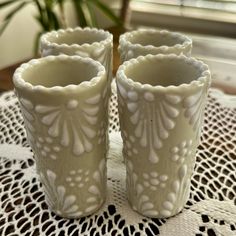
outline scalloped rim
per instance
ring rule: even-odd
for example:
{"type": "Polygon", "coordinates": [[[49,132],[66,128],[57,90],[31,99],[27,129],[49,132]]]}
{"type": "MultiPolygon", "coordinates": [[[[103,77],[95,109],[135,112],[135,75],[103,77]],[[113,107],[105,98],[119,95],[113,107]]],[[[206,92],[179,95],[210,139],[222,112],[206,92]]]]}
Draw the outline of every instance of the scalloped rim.
{"type": "Polygon", "coordinates": [[[139,30],[128,32],[121,35],[119,40],[119,44],[123,46],[126,46],[130,48],[135,48],[151,50],[156,49],[162,50],[164,52],[170,49],[178,49],[182,48],[184,49],[188,47],[192,47],[192,41],[190,38],[183,34],[176,32],[171,32],[166,30],[146,29],[139,29],[139,30]],[[181,44],[176,44],[172,46],[167,46],[165,45],[157,47],[152,45],[142,45],[138,43],[132,44],[128,39],[128,37],[133,36],[148,34],[148,33],[152,34],[163,35],[167,35],[171,37],[177,37],[180,39],[184,40],[185,41],[181,44]]]}
{"type": "Polygon", "coordinates": [[[100,80],[106,74],[104,66],[103,66],[98,62],[90,58],[85,58],[78,56],[74,56],[60,55],[58,56],[49,56],[38,59],[34,59],[29,61],[29,62],[23,64],[18,68],[16,70],[13,76],[13,82],[16,88],[21,88],[30,91],[37,91],[52,92],[68,90],[74,90],[80,88],[85,88],[93,86],[95,86],[100,80]],[[22,74],[27,70],[38,64],[45,64],[51,61],[68,61],[66,60],[72,61],[85,62],[83,63],[93,64],[97,69],[97,75],[90,80],[88,81],[84,81],[77,85],[73,84],[71,84],[64,86],[60,86],[46,87],[42,85],[32,85],[31,83],[27,82],[22,78],[22,74]]]}
{"type": "Polygon", "coordinates": [[[84,28],[78,27],[74,28],[61,29],[57,31],[51,31],[47,33],[42,35],[40,39],[40,44],[45,46],[48,47],[66,48],[75,49],[75,50],[84,47],[101,47],[102,44],[104,46],[110,43],[112,44],[113,42],[113,35],[107,31],[106,31],[102,29],[92,28],[86,27],[84,28]],[[106,38],[105,39],[98,42],[94,42],[90,44],[89,43],[79,44],[72,44],[70,45],[65,43],[61,44],[51,42],[47,39],[52,36],[60,37],[62,35],[70,33],[74,33],[76,32],[92,32],[96,34],[101,34],[105,35],[106,38]]]}
{"type": "Polygon", "coordinates": [[[183,55],[168,54],[168,55],[163,54],[153,55],[149,54],[149,55],[137,57],[123,63],[119,68],[117,72],[117,83],[120,79],[123,83],[130,85],[128,86],[134,87],[138,89],[152,90],[159,91],[168,91],[166,90],[176,91],[184,89],[191,87],[200,87],[204,85],[206,83],[210,83],[211,79],[209,68],[206,64],[192,57],[187,57],[183,55]],[[125,70],[129,67],[135,64],[142,63],[140,62],[145,61],[147,60],[181,60],[190,65],[201,71],[200,75],[197,79],[193,80],[189,83],[185,83],[178,85],[163,86],[159,85],[154,86],[149,84],[143,84],[139,82],[135,81],[130,78],[126,77],[125,70]]]}

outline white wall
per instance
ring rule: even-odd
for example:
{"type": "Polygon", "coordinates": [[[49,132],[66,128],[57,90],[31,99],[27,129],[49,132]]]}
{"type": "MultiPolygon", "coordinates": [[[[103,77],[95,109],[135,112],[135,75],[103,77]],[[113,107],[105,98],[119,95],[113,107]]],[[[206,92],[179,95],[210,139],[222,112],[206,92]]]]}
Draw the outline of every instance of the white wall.
{"type": "MultiPolygon", "coordinates": [[[[0,37],[0,69],[29,58],[32,58],[34,55],[33,51],[35,38],[36,34],[40,31],[40,28],[33,16],[36,15],[36,10],[34,5],[28,5],[23,9],[16,15],[8,26],[4,33],[0,37]]],[[[70,5],[67,5],[66,9],[67,14],[66,15],[69,27],[73,27],[77,24],[74,16],[74,12],[70,5]]],[[[111,25],[111,22],[101,14],[98,12],[99,27],[105,28],[111,25]]],[[[9,11],[9,7],[4,10],[0,10],[0,25],[3,21],[4,15],[9,11]]],[[[112,1],[107,0],[104,2],[115,4],[117,5],[118,0],[112,1]]]]}
{"type": "MultiPolygon", "coordinates": [[[[33,6],[28,6],[15,16],[8,26],[4,32],[0,37],[0,68],[3,68],[9,65],[25,59],[29,58],[33,56],[33,44],[36,33],[40,30],[39,26],[33,18],[32,15],[35,14],[35,10],[33,6]]],[[[0,22],[2,22],[4,15],[1,9],[0,22]]],[[[8,11],[7,8],[4,13],[8,11]]]]}

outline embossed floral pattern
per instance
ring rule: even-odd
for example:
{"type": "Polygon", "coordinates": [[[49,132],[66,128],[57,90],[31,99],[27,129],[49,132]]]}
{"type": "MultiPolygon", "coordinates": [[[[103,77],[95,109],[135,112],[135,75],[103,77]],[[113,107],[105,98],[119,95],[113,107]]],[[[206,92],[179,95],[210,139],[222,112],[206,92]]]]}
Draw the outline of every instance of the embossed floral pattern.
{"type": "MultiPolygon", "coordinates": [[[[94,50],[93,50],[92,54],[92,58],[100,62],[106,69],[108,73],[112,73],[111,72],[111,68],[110,68],[112,56],[111,54],[112,50],[110,45],[108,46],[107,44],[107,47],[101,46],[103,47],[97,48],[94,50]]],[[[110,74],[109,75],[110,78],[110,74]]]]}
{"type": "Polygon", "coordinates": [[[83,212],[79,210],[79,206],[75,203],[77,198],[73,195],[66,195],[66,189],[65,187],[61,185],[57,186],[56,184],[56,180],[57,176],[53,171],[49,170],[47,170],[45,174],[45,176],[41,171],[40,176],[41,180],[43,184],[45,192],[48,205],[59,215],[65,215],[68,217],[77,217],[82,216],[83,212]]]}
{"type": "Polygon", "coordinates": [[[61,215],[65,214],[69,217],[73,217],[85,215],[89,214],[100,207],[104,200],[105,195],[106,179],[106,163],[105,158],[100,161],[97,171],[91,172],[91,170],[81,168],[72,170],[69,171],[68,175],[64,177],[66,184],[67,188],[71,188],[77,191],[84,192],[84,196],[79,194],[77,200],[75,195],[66,196],[66,188],[61,185],[56,187],[56,180],[57,176],[53,171],[49,170],[46,171],[46,178],[42,172],[40,174],[41,179],[45,189],[48,204],[57,214],[61,215]],[[77,201],[84,205],[75,204],[77,201]]]}
{"type": "Polygon", "coordinates": [[[98,139],[98,144],[100,144],[104,143],[106,139],[106,134],[107,136],[106,131],[106,123],[108,122],[103,121],[100,123],[100,127],[97,133],[98,139]]]}
{"type": "MultiPolygon", "coordinates": [[[[118,88],[120,96],[121,106],[122,106],[122,100],[126,98],[126,103],[123,102],[127,109],[131,114],[129,119],[132,125],[134,125],[134,130],[130,131],[130,135],[135,136],[139,140],[138,143],[142,148],[148,148],[148,157],[149,161],[153,163],[158,163],[159,159],[157,152],[163,145],[163,141],[169,137],[169,131],[173,129],[176,123],[175,120],[179,115],[179,111],[176,107],[176,104],[180,103],[182,98],[180,96],[168,94],[159,99],[158,104],[156,101],[155,94],[145,91],[141,94],[139,94],[135,91],[126,91],[124,87],[118,84],[118,88]],[[140,100],[140,95],[142,97],[140,100]]],[[[126,144],[130,141],[125,139],[124,142],[126,144]]]]}
{"type": "Polygon", "coordinates": [[[66,182],[68,183],[70,187],[78,188],[81,191],[88,191],[89,194],[85,201],[86,201],[84,206],[82,207],[85,207],[84,211],[87,215],[88,214],[99,208],[102,203],[104,199],[105,189],[106,183],[105,185],[106,179],[106,163],[105,159],[102,159],[99,164],[98,166],[98,170],[92,173],[91,172],[90,170],[86,169],[71,170],[66,178],[66,182]],[[90,186],[91,182],[94,183],[90,186]],[[87,187],[86,185],[90,185],[87,187]]]}
{"type": "Polygon", "coordinates": [[[91,205],[85,210],[85,212],[89,212],[94,210],[98,208],[102,203],[104,198],[105,191],[104,187],[106,186],[106,160],[104,159],[102,159],[99,164],[98,169],[98,170],[93,173],[92,177],[95,181],[98,184],[96,185],[91,185],[88,190],[88,192],[92,194],[94,196],[92,196],[87,199],[87,203],[91,205]]]}
{"type": "MultiPolygon", "coordinates": [[[[140,212],[145,215],[147,215],[151,217],[156,217],[160,214],[159,213],[155,208],[155,206],[152,202],[149,196],[144,193],[145,187],[141,184],[138,181],[138,176],[134,171],[133,165],[131,161],[127,160],[127,177],[126,181],[127,185],[127,190],[128,198],[131,204],[133,209],[140,212]],[[132,201],[133,197],[136,196],[137,201],[132,201]]],[[[146,176],[146,173],[143,174],[146,176]]]]}
{"type": "Polygon", "coordinates": [[[158,187],[165,188],[166,186],[166,181],[168,180],[168,176],[164,174],[160,175],[155,171],[153,171],[149,173],[144,172],[142,178],[143,176],[143,185],[148,188],[149,188],[153,191],[157,190],[158,187]]]}
{"type": "MultiPolygon", "coordinates": [[[[192,166],[188,168],[188,165],[183,163],[184,158],[188,158],[188,150],[184,152],[185,157],[179,157],[177,160],[175,156],[173,161],[181,163],[177,173],[177,178],[173,180],[169,179],[168,174],[161,174],[156,171],[154,171],[139,173],[139,175],[135,172],[133,164],[131,160],[126,160],[127,174],[127,190],[128,198],[132,205],[133,209],[147,216],[156,217],[169,217],[177,213],[181,210],[183,205],[187,200],[189,192],[190,178],[189,174],[191,170],[192,166]],[[161,188],[166,188],[167,184],[168,184],[166,200],[161,203],[161,206],[157,206],[151,202],[149,194],[150,191],[162,191],[161,188]]],[[[182,141],[178,147],[178,153],[176,147],[172,148],[170,152],[174,155],[177,155],[183,152],[183,149],[187,147],[191,147],[192,143],[190,139],[190,141],[182,141]]]]}
{"type": "Polygon", "coordinates": [[[201,89],[197,91],[193,94],[187,97],[183,100],[183,105],[185,109],[185,114],[184,112],[185,117],[189,119],[189,124],[192,125],[194,131],[196,131],[197,140],[200,137],[201,127],[203,119],[204,112],[205,102],[204,96],[206,96],[206,91],[204,91],[208,88],[201,88],[201,89]]]}
{"type": "Polygon", "coordinates": [[[82,102],[72,99],[68,101],[64,104],[59,106],[36,105],[35,109],[38,114],[40,114],[42,123],[49,127],[48,132],[49,136],[55,138],[59,138],[61,145],[65,147],[72,145],[72,150],[75,155],[79,156],[85,152],[90,152],[93,148],[92,139],[96,138],[96,132],[93,127],[97,124],[99,108],[99,104],[101,97],[100,93],[82,102]]]}
{"type": "Polygon", "coordinates": [[[57,153],[59,153],[61,151],[61,147],[56,145],[52,145],[53,141],[53,139],[52,138],[48,136],[49,137],[44,138],[40,136],[37,136],[35,140],[35,149],[36,147],[39,153],[40,153],[42,157],[48,157],[54,160],[58,159],[57,158],[57,153]]]}
{"type": "Polygon", "coordinates": [[[189,188],[190,182],[190,178],[186,178],[188,170],[186,163],[179,168],[178,173],[178,178],[172,182],[171,187],[171,191],[167,194],[167,198],[162,204],[163,209],[160,212],[161,216],[164,217],[168,217],[172,215],[176,214],[181,210],[183,205],[187,200],[190,189],[189,188]]]}
{"type": "Polygon", "coordinates": [[[90,176],[90,171],[88,170],[79,169],[77,170],[72,170],[69,172],[69,176],[67,177],[66,178],[66,182],[70,185],[68,186],[74,187],[83,188],[85,184],[89,182],[90,179],[89,174],[90,176]]]}
{"type": "Polygon", "coordinates": [[[34,106],[31,101],[28,100],[24,98],[20,98],[19,100],[22,113],[23,117],[24,117],[24,121],[27,132],[27,136],[28,140],[32,143],[34,142],[34,137],[33,133],[35,132],[35,129],[32,124],[35,120],[34,115],[33,117],[33,112],[34,106]]]}
{"type": "Polygon", "coordinates": [[[187,141],[187,140],[182,141],[181,143],[176,146],[170,149],[171,155],[170,157],[172,161],[180,163],[183,163],[185,159],[190,157],[192,153],[192,146],[193,142],[190,138],[190,140],[187,141]]]}
{"type": "Polygon", "coordinates": [[[102,47],[97,47],[93,48],[89,47],[90,48],[81,48],[75,52],[75,55],[78,55],[82,57],[88,57],[93,58],[93,59],[98,61],[105,67],[109,74],[111,70],[110,68],[111,60],[112,57],[111,52],[112,52],[111,45],[107,45],[106,47],[103,45],[100,46],[102,47]]]}
{"type": "Polygon", "coordinates": [[[123,62],[128,60],[134,58],[134,54],[133,50],[128,48],[127,46],[123,45],[121,46],[119,46],[119,50],[121,61],[123,62]]]}
{"type": "Polygon", "coordinates": [[[124,144],[124,151],[130,158],[133,154],[134,155],[138,154],[138,149],[134,147],[133,143],[135,142],[136,138],[135,136],[130,135],[129,136],[125,130],[122,133],[124,137],[123,137],[125,141],[124,144]]]}

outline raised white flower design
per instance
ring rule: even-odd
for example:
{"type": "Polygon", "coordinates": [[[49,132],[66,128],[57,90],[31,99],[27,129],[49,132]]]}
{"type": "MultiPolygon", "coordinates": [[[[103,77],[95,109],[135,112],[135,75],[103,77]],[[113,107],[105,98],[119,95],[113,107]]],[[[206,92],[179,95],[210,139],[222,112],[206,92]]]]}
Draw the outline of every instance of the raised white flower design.
{"type": "Polygon", "coordinates": [[[155,171],[153,171],[149,173],[144,172],[143,175],[143,184],[146,188],[150,188],[153,192],[154,191],[158,189],[158,187],[165,188],[166,186],[166,182],[168,179],[168,175],[163,174],[161,175],[157,172],[155,171]]]}
{"type": "Polygon", "coordinates": [[[72,150],[75,155],[79,156],[85,152],[89,152],[93,149],[93,145],[92,140],[96,137],[96,133],[95,126],[98,120],[98,115],[100,107],[99,103],[101,98],[100,93],[84,101],[79,101],[72,99],[68,101],[64,104],[56,106],[36,105],[35,110],[40,116],[40,121],[48,127],[48,135],[54,138],[59,138],[60,144],[65,147],[72,145],[72,150]]]}
{"type": "Polygon", "coordinates": [[[89,178],[90,172],[89,170],[85,170],[80,168],[81,169],[74,170],[72,170],[69,172],[69,176],[66,177],[66,181],[69,185],[69,186],[78,188],[82,188],[84,187],[86,183],[90,181],[90,176],[89,178]]]}
{"type": "Polygon", "coordinates": [[[34,141],[34,137],[33,133],[35,133],[35,129],[33,125],[32,124],[35,120],[35,119],[33,115],[34,110],[34,106],[30,100],[24,98],[20,98],[19,101],[21,109],[22,114],[24,119],[24,123],[26,128],[27,133],[27,137],[30,143],[32,144],[34,141]]]}
{"type": "Polygon", "coordinates": [[[110,68],[112,56],[112,52],[111,45],[106,45],[106,47],[103,45],[99,46],[101,47],[92,47],[94,48],[89,47],[81,48],[74,53],[82,57],[88,57],[92,58],[97,61],[98,61],[105,67],[108,72],[110,72],[110,68]]]}
{"type": "MultiPolygon", "coordinates": [[[[163,140],[169,138],[169,131],[173,129],[176,124],[175,119],[179,116],[179,111],[176,106],[182,99],[179,95],[171,94],[164,95],[164,96],[159,98],[157,103],[156,95],[148,91],[144,91],[141,95],[135,91],[128,91],[122,86],[118,84],[120,107],[119,107],[121,114],[123,110],[121,106],[127,106],[127,108],[130,113],[130,122],[134,127],[133,131],[129,129],[129,134],[138,139],[139,141],[134,143],[137,144],[143,148],[148,148],[148,157],[149,161],[153,163],[158,163],[159,159],[157,152],[163,145],[163,140]],[[140,95],[142,97],[140,100],[140,95]]],[[[124,143],[126,144],[130,141],[125,139],[124,143]]],[[[132,145],[132,149],[135,148],[139,148],[132,145]]],[[[122,135],[124,138],[125,136],[123,133],[122,135]]],[[[123,125],[121,121],[121,126],[123,125]]]]}
{"type": "Polygon", "coordinates": [[[99,128],[99,129],[97,133],[98,140],[98,144],[101,144],[105,142],[106,138],[107,122],[104,120],[100,123],[99,128]]]}
{"type": "Polygon", "coordinates": [[[186,202],[190,191],[190,187],[189,187],[191,179],[188,173],[188,168],[186,164],[183,164],[179,169],[177,178],[172,182],[170,191],[167,195],[166,199],[162,204],[163,209],[160,212],[161,216],[164,217],[169,217],[180,212],[183,206],[186,202]]]}
{"type": "Polygon", "coordinates": [[[134,155],[138,154],[138,149],[134,147],[133,143],[136,141],[136,137],[131,135],[128,135],[126,131],[124,130],[122,133],[123,139],[125,140],[124,145],[124,151],[130,158],[133,154],[134,155]]]}
{"type": "Polygon", "coordinates": [[[89,212],[94,210],[98,208],[102,203],[105,196],[105,189],[103,188],[106,188],[106,172],[107,174],[106,167],[106,162],[105,158],[101,160],[98,167],[98,170],[94,172],[92,176],[96,183],[96,185],[92,185],[88,188],[88,192],[93,195],[87,199],[87,204],[90,204],[90,206],[86,208],[85,212],[89,212]]]}
{"type": "Polygon", "coordinates": [[[138,176],[134,171],[134,169],[133,165],[131,161],[127,160],[127,176],[126,180],[127,188],[127,192],[129,201],[132,203],[132,207],[133,209],[138,211],[145,215],[147,215],[151,217],[156,217],[160,214],[159,213],[156,209],[149,196],[144,193],[145,189],[143,185],[139,183],[138,176]],[[136,196],[136,199],[134,199],[134,196],[136,196]]]}
{"type": "Polygon", "coordinates": [[[120,45],[118,49],[120,54],[121,60],[122,62],[126,61],[135,57],[134,53],[132,49],[129,49],[129,47],[125,45],[120,46],[122,45],[120,45]]]}
{"type": "Polygon", "coordinates": [[[190,138],[190,140],[184,140],[180,143],[172,148],[171,147],[170,153],[171,151],[171,155],[170,157],[172,161],[180,163],[183,163],[185,159],[190,157],[192,154],[192,146],[193,142],[190,138]]]}
{"type": "Polygon", "coordinates": [[[57,152],[58,154],[61,150],[61,147],[53,144],[53,139],[50,137],[49,136],[44,138],[40,136],[37,136],[35,139],[35,147],[34,147],[37,151],[42,157],[48,157],[54,160],[58,159],[57,158],[57,152]]]}
{"type": "Polygon", "coordinates": [[[112,51],[111,46],[108,47],[102,46],[99,48],[97,47],[96,49],[92,51],[92,58],[100,62],[106,69],[106,70],[110,71],[110,69],[112,54],[111,55],[112,51]]]}
{"type": "Polygon", "coordinates": [[[200,88],[199,90],[195,91],[195,93],[187,97],[183,100],[183,105],[185,109],[185,114],[184,112],[185,117],[189,119],[189,124],[192,125],[194,131],[196,131],[197,140],[200,136],[201,128],[203,120],[205,104],[205,97],[207,94],[204,88],[200,88]]]}
{"type": "Polygon", "coordinates": [[[41,181],[42,181],[45,192],[48,205],[59,215],[65,215],[68,217],[73,217],[71,218],[82,216],[83,212],[79,210],[79,206],[76,203],[76,197],[73,195],[66,195],[66,189],[65,187],[61,185],[57,186],[56,184],[56,180],[57,176],[53,171],[49,170],[48,169],[44,175],[41,171],[40,175],[41,181]]]}

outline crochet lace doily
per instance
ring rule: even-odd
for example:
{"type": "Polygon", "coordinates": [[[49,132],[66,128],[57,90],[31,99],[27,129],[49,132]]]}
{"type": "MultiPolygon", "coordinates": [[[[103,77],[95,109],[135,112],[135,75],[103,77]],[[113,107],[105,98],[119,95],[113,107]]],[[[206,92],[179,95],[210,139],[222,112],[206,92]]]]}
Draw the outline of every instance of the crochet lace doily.
{"type": "Polygon", "coordinates": [[[115,87],[113,85],[113,92],[110,105],[110,125],[109,129],[110,139],[110,147],[108,157],[108,186],[106,202],[100,210],[91,216],[78,219],[64,219],[51,212],[46,205],[43,191],[36,172],[33,154],[26,140],[26,134],[17,100],[12,91],[0,95],[0,235],[5,236],[41,236],[46,235],[50,236],[85,235],[97,236],[102,235],[142,235],[187,236],[223,235],[227,236],[236,235],[236,96],[227,96],[218,90],[210,90],[208,102],[205,112],[205,121],[201,138],[201,143],[197,151],[195,171],[192,177],[190,198],[183,211],[174,217],[162,220],[146,218],[132,211],[126,199],[125,181],[126,173],[122,157],[122,142],[120,137],[115,87]]]}

